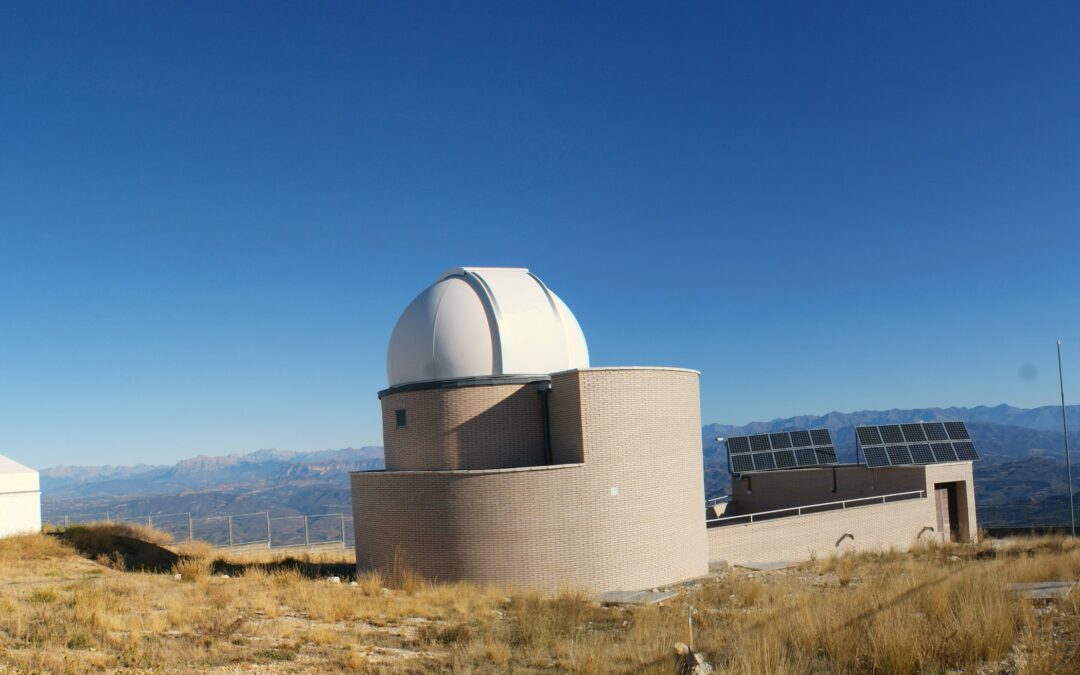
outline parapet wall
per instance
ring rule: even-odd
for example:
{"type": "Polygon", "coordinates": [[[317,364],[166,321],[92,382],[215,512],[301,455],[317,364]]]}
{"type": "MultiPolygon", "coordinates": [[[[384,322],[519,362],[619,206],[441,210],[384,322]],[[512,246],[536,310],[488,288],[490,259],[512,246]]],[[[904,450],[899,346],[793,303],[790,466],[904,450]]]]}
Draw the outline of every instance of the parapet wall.
{"type": "Polygon", "coordinates": [[[725,561],[733,566],[750,562],[799,561],[817,557],[825,557],[850,551],[906,550],[922,538],[932,537],[933,533],[922,528],[934,526],[928,515],[932,500],[928,497],[771,520],[748,524],[717,527],[708,529],[709,561],[725,561]]]}

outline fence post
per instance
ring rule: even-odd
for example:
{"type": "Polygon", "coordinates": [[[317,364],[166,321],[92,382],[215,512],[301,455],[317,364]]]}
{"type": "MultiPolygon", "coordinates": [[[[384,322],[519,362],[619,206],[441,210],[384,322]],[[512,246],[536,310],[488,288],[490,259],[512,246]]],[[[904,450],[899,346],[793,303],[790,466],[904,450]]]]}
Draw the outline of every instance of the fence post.
{"type": "Polygon", "coordinates": [[[187,513],[188,527],[188,542],[193,541],[193,528],[192,517],[190,512],[187,513]]]}
{"type": "Polygon", "coordinates": [[[68,516],[66,513],[64,516],[64,524],[66,530],[68,526],[68,516]]]}
{"type": "Polygon", "coordinates": [[[346,534],[345,529],[344,516],[343,512],[339,513],[341,528],[342,549],[346,549],[346,534]]]}
{"type": "Polygon", "coordinates": [[[265,511],[267,534],[267,538],[268,550],[272,548],[272,539],[271,522],[268,510],[266,513],[265,511]]]}
{"type": "Polygon", "coordinates": [[[152,520],[152,516],[150,515],[147,516],[148,527],[153,527],[152,520]]]}
{"type": "Polygon", "coordinates": [[[233,531],[232,516],[228,514],[227,518],[228,524],[228,528],[229,546],[232,547],[233,545],[233,531]]]}
{"type": "Polygon", "coordinates": [[[105,520],[107,523],[110,519],[109,518],[109,512],[107,511],[105,511],[105,520]]]}
{"type": "Polygon", "coordinates": [[[306,514],[304,517],[305,543],[305,547],[310,545],[309,534],[308,521],[308,517],[306,514]]]}

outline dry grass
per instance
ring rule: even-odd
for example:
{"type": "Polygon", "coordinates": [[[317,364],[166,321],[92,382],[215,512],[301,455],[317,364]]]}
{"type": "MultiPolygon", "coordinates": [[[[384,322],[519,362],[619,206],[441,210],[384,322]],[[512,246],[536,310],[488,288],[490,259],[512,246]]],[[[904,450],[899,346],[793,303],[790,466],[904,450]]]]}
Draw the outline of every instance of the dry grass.
{"type": "Polygon", "coordinates": [[[73,533],[77,532],[84,533],[88,536],[108,537],[113,536],[127,537],[164,547],[173,544],[173,537],[170,533],[154,528],[142,525],[111,521],[103,521],[79,525],[75,525],[66,528],[66,532],[73,533]]]}
{"type": "Polygon", "coordinates": [[[53,536],[42,534],[29,534],[3,538],[0,538],[0,563],[28,562],[70,557],[73,553],[72,549],[53,536]]]}
{"type": "Polygon", "coordinates": [[[695,645],[723,673],[912,673],[957,671],[1072,673],[1080,656],[1080,590],[1064,601],[1045,606],[1019,600],[1004,591],[1005,582],[1080,577],[1080,550],[1071,541],[1051,538],[1019,541],[997,550],[989,546],[925,547],[911,552],[841,557],[810,562],[794,569],[762,573],[737,568],[693,586],[666,605],[629,609],[603,607],[571,589],[553,595],[424,581],[402,564],[385,576],[373,572],[332,584],[319,572],[352,563],[329,554],[284,557],[267,554],[215,560],[220,551],[186,549],[176,568],[185,582],[164,574],[122,572],[83,558],[50,536],[0,539],[0,672],[80,672],[103,670],[218,672],[532,672],[539,671],[671,673],[673,642],[688,640],[687,613],[694,609],[695,645]],[[225,565],[232,579],[210,573],[225,565]]]}

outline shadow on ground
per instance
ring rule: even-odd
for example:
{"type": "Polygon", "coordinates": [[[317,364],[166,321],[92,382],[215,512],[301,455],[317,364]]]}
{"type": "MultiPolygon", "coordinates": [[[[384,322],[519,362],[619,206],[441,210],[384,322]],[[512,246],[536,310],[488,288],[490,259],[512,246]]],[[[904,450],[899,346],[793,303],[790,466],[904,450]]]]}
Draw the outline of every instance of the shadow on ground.
{"type": "Polygon", "coordinates": [[[215,560],[212,567],[213,573],[234,576],[243,575],[247,570],[258,569],[268,573],[287,571],[294,571],[304,577],[312,579],[319,579],[334,576],[340,577],[344,580],[351,580],[355,577],[356,567],[350,563],[318,563],[290,558],[267,562],[236,563],[219,560],[215,560]]]}
{"type": "Polygon", "coordinates": [[[157,572],[162,573],[169,572],[180,559],[179,555],[163,547],[136,538],[78,527],[70,527],[66,531],[52,534],[62,541],[72,546],[83,555],[91,559],[98,560],[103,557],[114,563],[122,562],[124,570],[157,572]]]}

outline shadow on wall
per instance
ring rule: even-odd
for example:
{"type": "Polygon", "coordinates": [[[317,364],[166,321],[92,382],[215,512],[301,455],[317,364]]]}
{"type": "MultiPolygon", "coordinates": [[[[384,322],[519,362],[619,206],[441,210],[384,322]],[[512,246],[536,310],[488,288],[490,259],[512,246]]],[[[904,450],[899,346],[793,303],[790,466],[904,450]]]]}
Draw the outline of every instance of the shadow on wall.
{"type": "Polygon", "coordinates": [[[450,429],[445,443],[452,467],[460,469],[493,469],[541,466],[547,464],[545,448],[544,397],[540,392],[537,384],[530,383],[498,402],[450,429]]]}

